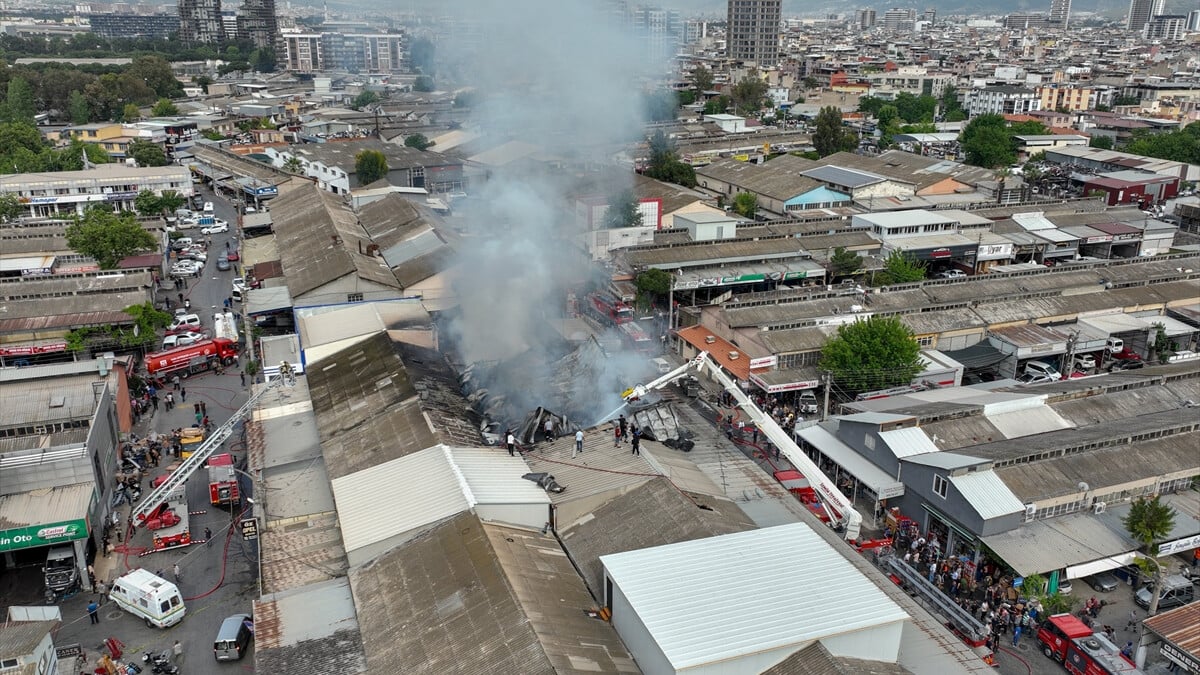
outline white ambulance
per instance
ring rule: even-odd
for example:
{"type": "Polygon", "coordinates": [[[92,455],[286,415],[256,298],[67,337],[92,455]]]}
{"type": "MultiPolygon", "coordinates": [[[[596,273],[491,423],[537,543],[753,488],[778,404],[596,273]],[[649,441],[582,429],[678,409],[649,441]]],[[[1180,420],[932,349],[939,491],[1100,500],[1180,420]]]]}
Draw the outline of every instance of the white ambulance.
{"type": "Polygon", "coordinates": [[[144,620],[147,626],[165,628],[175,625],[184,619],[186,610],[180,591],[176,585],[157,576],[142,568],[138,568],[127,573],[114,581],[109,598],[123,609],[144,620]]]}

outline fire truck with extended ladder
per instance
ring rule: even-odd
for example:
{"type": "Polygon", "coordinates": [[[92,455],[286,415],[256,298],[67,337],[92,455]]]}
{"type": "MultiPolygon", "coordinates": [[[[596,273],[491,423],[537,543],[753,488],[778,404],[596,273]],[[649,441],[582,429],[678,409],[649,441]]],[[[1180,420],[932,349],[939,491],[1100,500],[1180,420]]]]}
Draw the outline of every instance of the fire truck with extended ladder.
{"type": "Polygon", "coordinates": [[[234,457],[231,453],[220,453],[212,456],[207,463],[208,471],[210,503],[214,505],[228,504],[233,505],[240,503],[240,497],[234,457]]]}
{"type": "Polygon", "coordinates": [[[634,321],[635,317],[633,308],[621,300],[605,296],[600,293],[588,293],[585,307],[589,314],[601,321],[606,325],[620,325],[634,321]]]}
{"type": "MultiPolygon", "coordinates": [[[[831,527],[843,530],[844,538],[861,551],[875,542],[858,542],[862,518],[852,503],[778,424],[772,417],[761,410],[705,351],[682,366],[644,385],[637,385],[622,392],[622,398],[627,402],[634,401],[650,392],[664,387],[687,374],[691,369],[706,369],[734,399],[737,405],[764,436],[798,471],[775,477],[795,494],[795,488],[812,495],[808,501],[818,500],[824,516],[820,514],[814,504],[805,504],[831,527]],[[790,483],[798,473],[804,485],[790,483]]],[[[947,627],[978,653],[984,661],[995,666],[994,657],[985,645],[988,635],[984,625],[902,560],[893,555],[880,555],[881,563],[893,581],[917,593],[947,620],[947,627]]]]}
{"type": "Polygon", "coordinates": [[[281,366],[281,377],[271,379],[248,399],[225,423],[213,430],[203,443],[172,472],[155,480],[155,487],[141,502],[134,507],[130,515],[130,524],[155,530],[154,550],[163,550],[175,547],[191,545],[191,537],[188,528],[186,493],[186,482],[232,434],[235,427],[253,411],[254,406],[261,397],[280,383],[293,381],[290,367],[281,366]]]}

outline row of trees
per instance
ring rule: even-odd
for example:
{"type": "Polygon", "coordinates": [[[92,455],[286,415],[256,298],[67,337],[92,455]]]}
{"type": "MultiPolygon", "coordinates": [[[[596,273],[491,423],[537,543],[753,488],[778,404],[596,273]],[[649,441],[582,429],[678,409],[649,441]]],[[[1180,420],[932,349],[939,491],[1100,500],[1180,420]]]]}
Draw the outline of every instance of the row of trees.
{"type": "MultiPolygon", "coordinates": [[[[56,120],[80,124],[92,121],[127,121],[130,106],[135,111],[141,106],[151,106],[183,95],[183,85],[174,76],[167,61],[160,56],[139,56],[126,66],[97,67],[60,64],[35,64],[10,68],[0,59],[0,90],[7,93],[2,117],[6,120],[31,121],[37,112],[46,111],[56,120]]],[[[141,117],[136,111],[134,117],[141,117]]]]}
{"type": "Polygon", "coordinates": [[[1017,142],[1014,138],[1019,135],[1039,135],[1047,133],[1046,127],[1040,122],[1030,121],[1009,123],[1001,114],[984,114],[974,118],[964,127],[959,139],[965,162],[972,165],[988,168],[1007,166],[1017,161],[1017,142]]]}
{"type": "Polygon", "coordinates": [[[1167,133],[1157,133],[1141,130],[1135,132],[1133,137],[1126,145],[1124,150],[1134,154],[1193,164],[1200,164],[1200,122],[1193,122],[1179,131],[1167,133]]]}
{"type": "MultiPolygon", "coordinates": [[[[98,145],[73,139],[67,147],[57,148],[48,143],[34,125],[26,122],[0,122],[0,174],[48,172],[82,170],[85,166],[84,156],[90,165],[111,163],[110,155],[98,145]]],[[[158,145],[143,139],[135,139],[128,147],[127,156],[136,160],[139,166],[166,166],[168,160],[162,148],[158,145]]]]}

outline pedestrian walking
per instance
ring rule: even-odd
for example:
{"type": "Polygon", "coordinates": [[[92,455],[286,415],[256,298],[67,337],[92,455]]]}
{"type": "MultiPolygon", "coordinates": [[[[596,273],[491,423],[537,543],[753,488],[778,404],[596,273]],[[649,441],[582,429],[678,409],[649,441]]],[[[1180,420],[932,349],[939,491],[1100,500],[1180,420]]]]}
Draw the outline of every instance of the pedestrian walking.
{"type": "Polygon", "coordinates": [[[199,402],[199,409],[201,413],[205,416],[207,416],[207,411],[206,404],[204,401],[200,401],[202,402],[199,402]]]}
{"type": "Polygon", "coordinates": [[[210,528],[206,527],[204,531],[204,534],[206,545],[207,546],[211,547],[212,533],[210,528]]]}
{"type": "Polygon", "coordinates": [[[186,402],[186,388],[180,388],[180,398],[181,402],[186,402]]]}
{"type": "Polygon", "coordinates": [[[241,386],[245,387],[246,383],[246,375],[244,371],[243,371],[239,373],[241,381],[241,386]]]}
{"type": "Polygon", "coordinates": [[[628,426],[628,422],[623,414],[619,416],[618,423],[620,431],[620,438],[622,442],[627,438],[628,426]]]}
{"type": "Polygon", "coordinates": [[[180,378],[178,375],[174,375],[171,380],[173,387],[174,391],[179,391],[180,387],[180,378]]]}
{"type": "Polygon", "coordinates": [[[509,455],[514,456],[515,445],[516,441],[514,436],[511,430],[507,430],[506,443],[509,455]]]}
{"type": "Polygon", "coordinates": [[[174,657],[175,663],[174,665],[178,666],[181,665],[183,657],[183,649],[181,644],[179,640],[175,640],[172,648],[172,652],[174,657]]]}
{"type": "Polygon", "coordinates": [[[575,444],[572,453],[572,459],[575,458],[577,453],[582,455],[583,449],[583,441],[584,435],[582,430],[577,430],[575,437],[575,444]]]}
{"type": "Polygon", "coordinates": [[[183,293],[178,293],[178,298],[180,303],[184,303],[185,298],[183,293]]]}
{"type": "Polygon", "coordinates": [[[554,421],[553,417],[547,417],[544,423],[544,437],[547,442],[550,442],[554,440],[554,421]]]}
{"type": "Polygon", "coordinates": [[[202,424],[203,416],[198,410],[195,414],[195,426],[200,427],[202,424]]]}
{"type": "Polygon", "coordinates": [[[177,583],[181,581],[181,570],[179,564],[174,562],[173,567],[173,574],[175,582],[177,583]]]}
{"type": "Polygon", "coordinates": [[[1125,628],[1125,630],[1136,630],[1138,623],[1138,619],[1136,611],[1131,610],[1129,614],[1129,619],[1125,628]]]}
{"type": "Polygon", "coordinates": [[[91,603],[87,605],[87,612],[89,616],[91,624],[98,624],[100,621],[98,614],[99,605],[94,598],[91,603]]]}
{"type": "Polygon", "coordinates": [[[621,429],[619,425],[614,425],[613,430],[614,443],[614,447],[618,447],[620,445],[622,437],[622,433],[621,429]]]}

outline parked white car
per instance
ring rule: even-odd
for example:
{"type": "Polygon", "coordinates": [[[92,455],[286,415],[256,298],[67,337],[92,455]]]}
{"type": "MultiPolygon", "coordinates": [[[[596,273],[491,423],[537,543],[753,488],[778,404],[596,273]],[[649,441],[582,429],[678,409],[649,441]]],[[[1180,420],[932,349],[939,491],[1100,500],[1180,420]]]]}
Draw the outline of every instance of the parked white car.
{"type": "Polygon", "coordinates": [[[207,235],[229,232],[228,224],[226,221],[216,220],[214,224],[201,229],[201,233],[207,235]]]}
{"type": "Polygon", "coordinates": [[[1083,370],[1085,371],[1094,369],[1097,366],[1095,358],[1092,354],[1079,354],[1074,357],[1073,362],[1073,366],[1075,370],[1083,370]]]}
{"type": "Polygon", "coordinates": [[[203,213],[211,213],[214,211],[214,207],[213,202],[209,201],[205,201],[203,205],[203,213]]]}
{"type": "Polygon", "coordinates": [[[1051,381],[1057,381],[1062,379],[1062,374],[1053,364],[1043,361],[1035,361],[1026,362],[1023,373],[1035,377],[1044,377],[1051,381]]]}
{"type": "Polygon", "coordinates": [[[192,331],[190,332],[178,333],[166,336],[163,341],[162,348],[164,350],[193,344],[206,338],[202,333],[192,331]]]}

